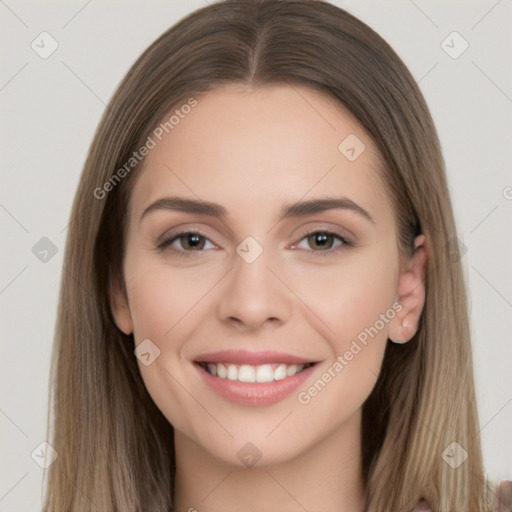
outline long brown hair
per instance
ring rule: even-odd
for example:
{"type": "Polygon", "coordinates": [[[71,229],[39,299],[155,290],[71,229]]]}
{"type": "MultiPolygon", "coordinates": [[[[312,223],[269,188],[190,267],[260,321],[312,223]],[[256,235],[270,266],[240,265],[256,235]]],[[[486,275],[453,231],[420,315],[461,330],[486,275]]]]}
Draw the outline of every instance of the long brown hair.
{"type": "Polygon", "coordinates": [[[368,26],[340,8],[320,0],[225,0],[195,11],[166,31],[135,62],[111,99],[95,134],[73,203],[66,246],[51,371],[49,415],[53,411],[50,443],[60,456],[48,469],[44,512],[84,511],[161,512],[171,511],[175,467],[172,426],[154,404],[145,387],[136,362],[133,339],[116,328],[111,311],[112,291],[120,286],[125,292],[122,271],[129,198],[143,163],[126,167],[126,163],[171,110],[222,84],[240,83],[258,87],[275,84],[309,87],[337,100],[361,123],[381,153],[385,186],[395,211],[400,256],[410,255],[413,236],[423,233],[428,240],[429,256],[426,280],[426,300],[417,335],[406,345],[388,343],[379,379],[363,407],[363,471],[367,493],[366,510],[370,512],[410,511],[424,497],[435,511],[481,512],[491,509],[482,464],[465,287],[462,274],[453,215],[438,136],[424,98],[409,71],[389,45],[368,26]],[[456,468],[445,461],[444,453],[450,447],[467,452],[467,460],[456,468]]]}

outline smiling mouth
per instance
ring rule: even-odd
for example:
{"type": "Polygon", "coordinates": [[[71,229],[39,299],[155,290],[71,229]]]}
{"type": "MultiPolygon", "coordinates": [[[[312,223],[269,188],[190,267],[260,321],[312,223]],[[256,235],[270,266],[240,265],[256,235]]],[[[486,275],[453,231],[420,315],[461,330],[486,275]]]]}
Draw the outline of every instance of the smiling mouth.
{"type": "Polygon", "coordinates": [[[207,372],[212,375],[221,379],[251,383],[264,383],[282,380],[295,375],[316,364],[317,363],[297,364],[283,364],[278,363],[255,365],[242,364],[242,365],[223,363],[213,363],[195,362],[207,372]]]}

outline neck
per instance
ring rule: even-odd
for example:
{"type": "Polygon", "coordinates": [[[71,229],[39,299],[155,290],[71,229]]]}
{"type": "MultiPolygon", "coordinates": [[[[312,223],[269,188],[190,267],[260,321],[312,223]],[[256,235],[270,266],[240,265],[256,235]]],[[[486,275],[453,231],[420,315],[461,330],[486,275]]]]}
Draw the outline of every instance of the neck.
{"type": "Polygon", "coordinates": [[[364,492],[361,459],[360,414],[356,414],[347,424],[293,458],[277,464],[247,468],[229,464],[216,457],[181,432],[175,431],[176,474],[174,504],[174,512],[233,512],[241,510],[260,512],[268,511],[270,503],[274,511],[289,512],[300,510],[318,510],[321,506],[322,512],[364,512],[364,492]]]}

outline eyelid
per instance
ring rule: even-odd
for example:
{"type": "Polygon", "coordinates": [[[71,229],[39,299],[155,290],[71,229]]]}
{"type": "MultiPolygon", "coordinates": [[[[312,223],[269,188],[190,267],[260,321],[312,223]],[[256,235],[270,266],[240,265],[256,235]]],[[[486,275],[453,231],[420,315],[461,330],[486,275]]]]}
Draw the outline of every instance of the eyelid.
{"type": "MultiPolygon", "coordinates": [[[[165,250],[169,249],[173,250],[172,246],[171,244],[178,240],[186,235],[196,235],[210,242],[215,248],[219,248],[208,236],[199,230],[193,228],[176,231],[167,232],[157,240],[156,245],[157,250],[165,251],[165,250]]],[[[200,250],[196,251],[186,250],[174,249],[174,253],[178,253],[181,255],[189,255],[186,253],[194,253],[204,252],[204,250],[200,250]]]]}
{"type": "MultiPolygon", "coordinates": [[[[167,230],[161,235],[156,239],[155,244],[157,247],[173,238],[177,238],[185,234],[196,234],[209,240],[212,244],[218,246],[211,239],[209,234],[207,234],[207,229],[202,229],[200,226],[199,228],[197,223],[182,223],[167,230]]],[[[217,238],[222,238],[222,235],[217,235],[216,234],[217,238]]]]}
{"type": "Polygon", "coordinates": [[[295,238],[299,241],[304,237],[318,232],[330,234],[335,235],[343,239],[348,242],[353,242],[355,238],[348,230],[340,227],[334,226],[330,227],[326,224],[318,226],[319,225],[314,225],[310,227],[303,228],[295,238]]]}
{"type": "MultiPolygon", "coordinates": [[[[295,241],[288,246],[295,250],[295,246],[310,235],[318,233],[322,233],[336,237],[341,241],[341,244],[335,248],[330,248],[323,250],[307,250],[305,251],[317,255],[321,255],[325,256],[333,254],[337,254],[340,250],[346,249],[348,247],[354,247],[355,245],[352,239],[348,237],[337,229],[316,227],[303,231],[295,241]]],[[[297,250],[303,250],[302,248],[297,250]]]]}

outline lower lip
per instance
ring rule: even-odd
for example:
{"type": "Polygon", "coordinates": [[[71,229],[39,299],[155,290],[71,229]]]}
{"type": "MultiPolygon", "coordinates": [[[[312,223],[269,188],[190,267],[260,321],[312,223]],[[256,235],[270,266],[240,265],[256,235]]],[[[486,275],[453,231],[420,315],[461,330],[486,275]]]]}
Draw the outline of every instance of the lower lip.
{"type": "Polygon", "coordinates": [[[279,402],[289,395],[303,383],[311,374],[317,365],[315,364],[294,375],[281,380],[263,383],[248,383],[214,376],[197,363],[193,363],[200,373],[206,384],[221,396],[235,403],[246,406],[266,406],[279,402]]]}

